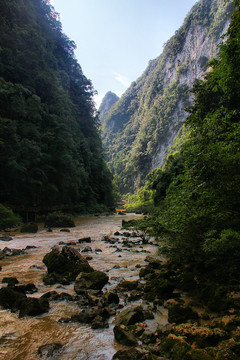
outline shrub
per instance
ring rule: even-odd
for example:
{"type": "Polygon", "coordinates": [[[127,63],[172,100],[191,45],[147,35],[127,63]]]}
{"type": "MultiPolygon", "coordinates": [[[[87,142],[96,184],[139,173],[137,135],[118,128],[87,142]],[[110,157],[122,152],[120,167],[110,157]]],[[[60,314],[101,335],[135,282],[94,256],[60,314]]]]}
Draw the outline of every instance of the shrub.
{"type": "Polygon", "coordinates": [[[1,204],[0,205],[0,228],[1,230],[5,230],[6,228],[14,226],[20,224],[21,221],[19,216],[15,215],[11,210],[5,207],[1,204]]]}
{"type": "Polygon", "coordinates": [[[45,222],[45,227],[75,227],[74,221],[72,219],[69,215],[64,214],[60,212],[52,212],[54,213],[49,213],[45,222]]]}

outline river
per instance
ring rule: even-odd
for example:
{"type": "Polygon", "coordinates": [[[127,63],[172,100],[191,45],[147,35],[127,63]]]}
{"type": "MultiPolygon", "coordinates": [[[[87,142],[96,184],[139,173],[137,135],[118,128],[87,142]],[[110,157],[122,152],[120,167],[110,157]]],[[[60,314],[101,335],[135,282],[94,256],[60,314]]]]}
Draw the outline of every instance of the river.
{"type": "MultiPolygon", "coordinates": [[[[37,246],[26,254],[7,258],[1,260],[0,283],[4,277],[16,277],[21,284],[33,283],[38,287],[38,292],[30,296],[40,297],[45,293],[52,290],[74,294],[73,284],[68,286],[57,285],[45,286],[42,280],[46,272],[46,268],[42,262],[44,255],[49,252],[52,247],[62,241],[68,243],[83,237],[91,237],[92,241],[91,246],[92,252],[86,254],[93,257],[89,263],[94,269],[106,272],[109,277],[109,283],[104,287],[103,291],[107,288],[113,288],[123,279],[129,280],[138,278],[139,267],[144,265],[146,256],[156,252],[156,246],[151,245],[135,246],[129,249],[118,243],[121,252],[116,252],[116,248],[102,241],[103,236],[113,234],[121,229],[122,220],[137,219],[139,215],[130,214],[116,215],[92,217],[80,217],[75,220],[76,228],[70,228],[70,232],[60,232],[60,229],[53,229],[53,232],[48,232],[42,226],[36,234],[16,234],[10,242],[0,241],[0,249],[6,248],[22,249],[28,246],[37,246]],[[114,268],[117,264],[119,268],[114,268]]],[[[88,325],[76,323],[59,324],[58,320],[63,317],[68,317],[79,312],[79,308],[76,303],[63,301],[51,301],[49,312],[37,317],[28,317],[19,319],[18,315],[7,310],[0,310],[0,358],[4,360],[31,360],[40,359],[37,350],[42,345],[54,343],[60,343],[64,345],[58,358],[65,360],[111,360],[114,353],[122,347],[114,341],[112,318],[108,329],[94,330],[88,325]]],[[[80,244],[74,247],[82,251],[87,244],[80,244]]]]}

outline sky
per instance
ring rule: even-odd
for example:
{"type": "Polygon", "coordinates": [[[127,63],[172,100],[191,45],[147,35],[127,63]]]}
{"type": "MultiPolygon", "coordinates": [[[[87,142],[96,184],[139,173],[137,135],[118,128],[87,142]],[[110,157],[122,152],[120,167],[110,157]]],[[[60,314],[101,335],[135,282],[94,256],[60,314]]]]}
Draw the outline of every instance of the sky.
{"type": "Polygon", "coordinates": [[[50,0],[55,9],[60,15],[63,31],[68,37],[76,43],[77,47],[75,54],[85,76],[92,81],[93,86],[98,93],[94,99],[98,108],[106,92],[111,91],[120,96],[124,93],[131,83],[137,79],[145,70],[149,61],[160,55],[166,42],[182,24],[185,17],[197,1],[193,0],[50,0]]]}

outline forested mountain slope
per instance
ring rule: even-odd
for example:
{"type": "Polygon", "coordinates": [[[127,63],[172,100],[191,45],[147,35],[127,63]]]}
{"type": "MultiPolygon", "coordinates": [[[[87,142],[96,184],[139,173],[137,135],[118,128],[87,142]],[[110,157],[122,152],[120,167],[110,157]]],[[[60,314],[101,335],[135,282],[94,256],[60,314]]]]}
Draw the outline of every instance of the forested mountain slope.
{"type": "Polygon", "coordinates": [[[232,4],[230,0],[200,0],[192,9],[186,18],[183,25],[167,43],[161,56],[151,61],[142,76],[132,83],[130,87],[111,110],[105,121],[103,128],[103,135],[109,163],[112,170],[117,175],[119,180],[118,184],[122,193],[132,192],[143,183],[147,173],[156,168],[162,166],[166,158],[169,148],[187,116],[184,108],[190,104],[190,95],[185,92],[192,87],[195,80],[200,78],[206,72],[206,64],[216,53],[218,44],[229,23],[229,18],[232,11],[232,4]]]}
{"type": "Polygon", "coordinates": [[[99,117],[101,124],[103,124],[105,119],[112,107],[119,99],[119,97],[114,93],[110,91],[108,92],[107,92],[102,101],[99,108],[99,117]]]}
{"type": "Polygon", "coordinates": [[[12,205],[34,205],[43,206],[57,204],[82,204],[93,205],[98,203],[111,204],[111,177],[104,160],[101,141],[92,97],[94,91],[90,81],[83,74],[81,68],[74,56],[75,44],[62,31],[58,16],[47,0],[1,0],[0,5],[0,161],[0,202],[12,205]]]}

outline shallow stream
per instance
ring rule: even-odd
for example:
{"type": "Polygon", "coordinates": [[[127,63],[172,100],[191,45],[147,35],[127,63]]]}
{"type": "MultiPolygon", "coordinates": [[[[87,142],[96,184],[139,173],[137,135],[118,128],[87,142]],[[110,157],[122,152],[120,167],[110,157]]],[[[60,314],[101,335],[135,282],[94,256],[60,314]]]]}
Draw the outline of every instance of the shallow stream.
{"type": "MultiPolygon", "coordinates": [[[[157,247],[151,244],[141,246],[137,245],[132,248],[127,248],[122,245],[118,245],[119,251],[108,243],[101,241],[105,235],[112,235],[121,229],[122,220],[138,219],[139,215],[127,214],[129,215],[117,215],[93,217],[81,217],[75,220],[76,227],[71,229],[69,233],[54,229],[52,233],[47,231],[41,226],[37,234],[15,234],[12,241],[0,241],[0,250],[6,247],[14,249],[22,249],[28,246],[34,246],[38,248],[29,250],[27,254],[6,258],[0,261],[1,270],[0,275],[0,284],[4,277],[16,277],[21,284],[34,283],[39,291],[31,296],[39,297],[50,290],[74,294],[73,285],[65,286],[60,285],[44,286],[42,280],[46,272],[46,268],[42,262],[44,255],[49,252],[52,247],[62,241],[68,243],[84,237],[91,237],[93,243],[74,246],[81,251],[88,245],[92,247],[92,252],[82,254],[90,255],[94,258],[88,262],[94,269],[106,272],[109,277],[109,283],[103,290],[107,288],[114,288],[122,279],[131,280],[138,278],[139,266],[145,265],[144,258],[156,252],[157,247]]],[[[54,343],[60,343],[64,345],[58,358],[65,360],[111,360],[114,353],[122,347],[114,341],[112,318],[108,329],[92,330],[90,325],[71,323],[64,324],[57,321],[63,317],[68,317],[79,312],[79,308],[76,303],[63,301],[59,302],[50,301],[50,312],[39,316],[18,319],[18,315],[7,310],[0,310],[0,359],[5,360],[31,360],[40,359],[37,350],[42,345],[54,343]]]]}

